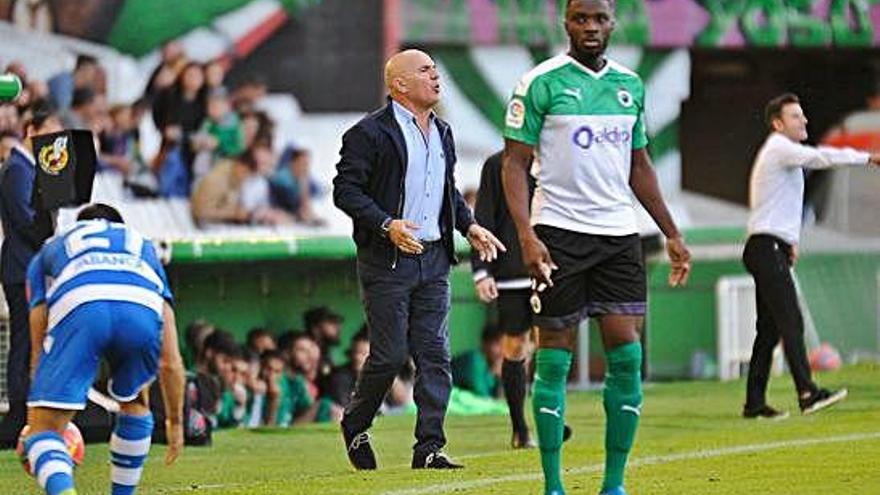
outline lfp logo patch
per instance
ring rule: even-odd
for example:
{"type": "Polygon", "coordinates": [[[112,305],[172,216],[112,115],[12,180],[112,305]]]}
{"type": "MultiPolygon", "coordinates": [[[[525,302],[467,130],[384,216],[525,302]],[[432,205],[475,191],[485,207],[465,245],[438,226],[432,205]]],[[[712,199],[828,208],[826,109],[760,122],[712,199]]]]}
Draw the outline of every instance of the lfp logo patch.
{"type": "Polygon", "coordinates": [[[514,97],[510,102],[507,109],[506,120],[506,125],[511,128],[516,129],[522,128],[525,116],[525,107],[522,101],[514,97]]]}
{"type": "Polygon", "coordinates": [[[55,141],[50,145],[43,146],[38,153],[38,161],[39,165],[43,171],[50,175],[58,175],[68,165],[69,161],[68,139],[65,135],[55,139],[55,141]]]}

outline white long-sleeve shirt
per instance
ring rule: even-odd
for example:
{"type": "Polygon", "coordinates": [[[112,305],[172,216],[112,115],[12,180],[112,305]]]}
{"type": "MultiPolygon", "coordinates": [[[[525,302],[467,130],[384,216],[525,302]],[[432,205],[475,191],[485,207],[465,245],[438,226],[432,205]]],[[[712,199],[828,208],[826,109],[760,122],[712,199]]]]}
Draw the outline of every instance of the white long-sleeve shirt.
{"type": "Polygon", "coordinates": [[[796,142],[780,133],[773,132],[768,137],[756,157],[751,174],[750,185],[750,207],[751,211],[748,227],[748,234],[770,234],[780,238],[790,244],[798,244],[801,226],[804,185],[803,169],[822,169],[837,166],[852,166],[867,165],[870,157],[868,153],[848,148],[818,147],[807,146],[796,142]]]}

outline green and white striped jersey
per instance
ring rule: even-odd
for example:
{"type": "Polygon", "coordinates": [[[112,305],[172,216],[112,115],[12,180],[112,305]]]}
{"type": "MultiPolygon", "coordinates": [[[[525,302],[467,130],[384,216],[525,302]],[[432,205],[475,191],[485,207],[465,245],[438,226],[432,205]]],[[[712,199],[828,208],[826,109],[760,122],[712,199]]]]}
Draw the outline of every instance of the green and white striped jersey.
{"type": "Polygon", "coordinates": [[[644,124],[644,86],[638,74],[609,59],[599,72],[594,72],[565,53],[547,60],[528,72],[519,82],[507,107],[504,137],[537,147],[535,168],[538,182],[532,205],[532,225],[543,224],[577,232],[604,235],[627,235],[638,232],[629,181],[632,151],[648,145],[644,124]]]}

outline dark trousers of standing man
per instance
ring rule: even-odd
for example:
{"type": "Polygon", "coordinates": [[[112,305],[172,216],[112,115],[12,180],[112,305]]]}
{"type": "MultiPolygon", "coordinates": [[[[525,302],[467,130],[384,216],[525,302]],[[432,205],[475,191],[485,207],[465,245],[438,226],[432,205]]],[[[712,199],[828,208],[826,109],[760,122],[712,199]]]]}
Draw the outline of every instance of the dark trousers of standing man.
{"type": "Polygon", "coordinates": [[[754,410],[766,405],[765,398],[773,351],[782,338],[784,353],[799,396],[818,391],[812,379],[804,343],[804,329],[802,315],[798,304],[797,293],[791,273],[791,246],[777,237],[764,234],[756,234],[749,238],[744,249],[743,262],[755,281],[757,310],[757,333],[751,357],[747,385],[746,409],[754,410]]]}
{"type": "Polygon", "coordinates": [[[10,324],[9,351],[6,371],[8,396],[10,405],[10,409],[0,426],[0,445],[9,445],[17,440],[19,430],[23,427],[26,421],[26,401],[29,388],[29,373],[30,351],[29,311],[24,284],[2,284],[9,310],[10,324]]]}
{"type": "Polygon", "coordinates": [[[425,250],[420,256],[400,255],[395,269],[358,261],[358,270],[369,330],[370,353],[358,379],[351,401],[345,410],[341,426],[348,432],[359,433],[368,429],[395,377],[412,354],[416,366],[414,397],[418,412],[415,434],[415,456],[442,449],[446,442],[443,426],[452,383],[448,337],[448,316],[450,305],[449,273],[450,263],[443,242],[425,243],[425,250]]]}

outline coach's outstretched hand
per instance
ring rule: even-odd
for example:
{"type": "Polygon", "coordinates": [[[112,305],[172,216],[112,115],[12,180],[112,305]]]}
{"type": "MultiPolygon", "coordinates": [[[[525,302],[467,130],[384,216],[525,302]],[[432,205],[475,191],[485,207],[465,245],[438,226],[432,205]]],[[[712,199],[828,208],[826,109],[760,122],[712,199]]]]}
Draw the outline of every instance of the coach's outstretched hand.
{"type": "Polygon", "coordinates": [[[479,254],[480,259],[485,262],[490,262],[495,260],[498,255],[498,251],[506,252],[506,248],[502,242],[498,239],[488,230],[473,222],[468,229],[467,234],[467,238],[470,244],[479,254]]]}
{"type": "Polygon", "coordinates": [[[170,421],[166,421],[166,429],[167,447],[165,459],[165,464],[170,465],[174,463],[180,455],[184,447],[184,440],[183,423],[173,423],[170,421]]]}
{"type": "Polygon", "coordinates": [[[676,237],[667,238],[666,243],[667,254],[671,262],[671,269],[668,282],[671,287],[685,286],[689,277],[690,267],[690,260],[691,256],[682,237],[678,236],[676,237]]]}

